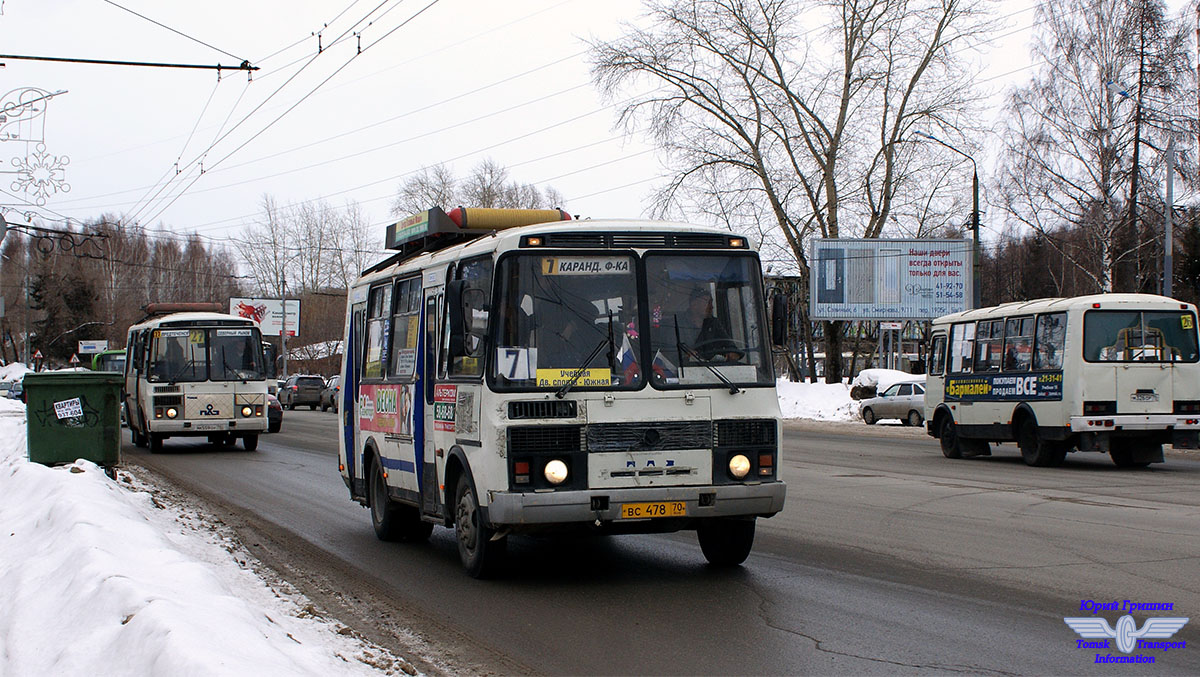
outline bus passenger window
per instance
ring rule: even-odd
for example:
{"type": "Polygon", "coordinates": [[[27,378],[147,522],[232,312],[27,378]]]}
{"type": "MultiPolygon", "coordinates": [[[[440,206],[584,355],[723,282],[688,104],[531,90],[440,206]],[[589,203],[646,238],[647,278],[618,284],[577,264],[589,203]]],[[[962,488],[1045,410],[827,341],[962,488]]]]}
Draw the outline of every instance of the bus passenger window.
{"type": "Polygon", "coordinates": [[[420,278],[411,278],[397,283],[394,291],[395,309],[392,319],[392,355],[390,360],[389,375],[407,380],[412,379],[417,361],[418,317],[420,291],[420,278]]]}
{"type": "Polygon", "coordinates": [[[1006,320],[1004,358],[1003,371],[1028,371],[1032,362],[1032,356],[1034,321],[1032,317],[1014,318],[1006,320]]]}
{"type": "Polygon", "coordinates": [[[1035,335],[1035,348],[1033,366],[1034,370],[1055,370],[1062,369],[1066,329],[1066,313],[1061,313],[1038,316],[1035,335]]]}
{"type": "Polygon", "coordinates": [[[391,306],[391,296],[392,288],[390,284],[371,289],[368,304],[367,333],[363,361],[362,374],[364,378],[381,378],[384,374],[384,368],[389,330],[388,317],[391,306]]]}
{"type": "Polygon", "coordinates": [[[952,325],[950,343],[950,373],[969,373],[971,369],[976,325],[972,323],[966,323],[952,325]]]}
{"type": "Polygon", "coordinates": [[[974,372],[990,372],[999,371],[1001,363],[1001,353],[1003,341],[1003,321],[999,320],[992,321],[982,321],[977,324],[976,349],[974,367],[974,372]]]}
{"type": "Polygon", "coordinates": [[[945,335],[939,335],[934,337],[928,358],[929,362],[929,374],[938,376],[943,375],[945,367],[945,355],[946,339],[945,335]]]}

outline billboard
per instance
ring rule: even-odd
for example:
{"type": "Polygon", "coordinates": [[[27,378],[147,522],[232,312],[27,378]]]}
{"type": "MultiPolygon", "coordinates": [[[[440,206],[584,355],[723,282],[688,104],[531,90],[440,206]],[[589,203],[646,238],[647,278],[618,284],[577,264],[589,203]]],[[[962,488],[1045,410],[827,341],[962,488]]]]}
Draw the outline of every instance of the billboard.
{"type": "MultiPolygon", "coordinates": [[[[252,319],[258,322],[263,336],[281,336],[284,322],[283,301],[278,299],[242,298],[230,298],[230,314],[252,319]]],[[[287,336],[292,337],[298,336],[300,312],[300,299],[288,299],[286,320],[287,324],[287,336]]]]}
{"type": "Polygon", "coordinates": [[[972,296],[972,241],[964,239],[813,239],[811,246],[810,304],[811,318],[821,320],[926,320],[970,308],[972,296]]]}

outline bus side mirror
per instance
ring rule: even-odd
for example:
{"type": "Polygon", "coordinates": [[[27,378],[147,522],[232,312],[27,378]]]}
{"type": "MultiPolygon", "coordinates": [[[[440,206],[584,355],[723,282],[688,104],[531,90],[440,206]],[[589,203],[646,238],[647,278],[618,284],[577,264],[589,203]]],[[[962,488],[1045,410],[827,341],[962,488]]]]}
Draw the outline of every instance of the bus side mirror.
{"type": "Polygon", "coordinates": [[[771,308],[771,336],[772,344],[779,347],[784,347],[786,344],[787,332],[787,300],[785,296],[777,293],[772,297],[771,308]]]}

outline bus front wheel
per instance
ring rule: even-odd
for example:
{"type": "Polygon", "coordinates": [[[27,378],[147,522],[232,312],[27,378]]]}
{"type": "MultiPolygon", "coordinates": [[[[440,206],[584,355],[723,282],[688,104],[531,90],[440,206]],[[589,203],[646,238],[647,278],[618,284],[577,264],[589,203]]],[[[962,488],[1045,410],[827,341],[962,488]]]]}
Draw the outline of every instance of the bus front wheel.
{"type": "Polygon", "coordinates": [[[247,451],[255,451],[257,448],[259,440],[259,434],[251,434],[249,435],[245,435],[242,439],[243,448],[247,451]]]}
{"type": "Polygon", "coordinates": [[[1019,427],[1018,444],[1024,461],[1027,465],[1037,467],[1058,467],[1064,462],[1067,452],[1067,446],[1063,441],[1045,439],[1040,434],[1036,421],[1031,418],[1026,418],[1019,427]]]}
{"type": "Polygon", "coordinates": [[[484,522],[474,489],[468,476],[464,473],[459,478],[455,496],[455,530],[461,561],[468,574],[474,578],[488,578],[496,573],[506,549],[506,537],[494,539],[495,531],[484,522]]]}
{"type": "Polygon", "coordinates": [[[962,450],[958,435],[957,426],[951,416],[947,415],[942,420],[939,432],[939,440],[942,452],[946,458],[954,459],[958,459],[962,458],[962,450]]]}
{"type": "Polygon", "coordinates": [[[164,440],[163,436],[152,432],[148,433],[149,443],[149,451],[153,454],[158,454],[162,452],[164,440]]]}
{"type": "Polygon", "coordinates": [[[713,519],[702,522],[697,529],[698,539],[703,553],[711,565],[721,567],[729,567],[741,565],[748,556],[753,544],[756,522],[756,518],[745,519],[713,519]]]}

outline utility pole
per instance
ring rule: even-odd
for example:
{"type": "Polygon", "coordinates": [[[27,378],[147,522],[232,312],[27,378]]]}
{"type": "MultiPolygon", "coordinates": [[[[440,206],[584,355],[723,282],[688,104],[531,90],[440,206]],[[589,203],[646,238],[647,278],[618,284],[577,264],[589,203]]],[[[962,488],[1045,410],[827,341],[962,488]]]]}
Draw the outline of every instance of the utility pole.
{"type": "Polygon", "coordinates": [[[287,360],[288,356],[287,345],[287,296],[286,273],[282,278],[282,329],[281,333],[282,359],[282,366],[281,371],[282,375],[282,379],[286,380],[288,376],[287,369],[287,360]]]}
{"type": "Polygon", "coordinates": [[[1167,152],[1166,199],[1164,219],[1164,254],[1162,292],[1163,296],[1173,297],[1173,205],[1174,201],[1173,190],[1173,181],[1175,158],[1175,142],[1173,134],[1168,141],[1167,152]]]}

